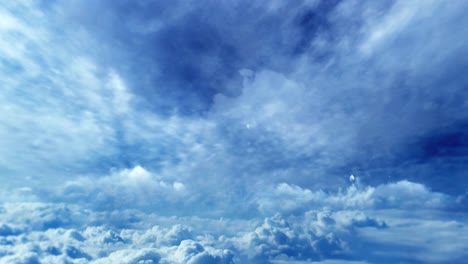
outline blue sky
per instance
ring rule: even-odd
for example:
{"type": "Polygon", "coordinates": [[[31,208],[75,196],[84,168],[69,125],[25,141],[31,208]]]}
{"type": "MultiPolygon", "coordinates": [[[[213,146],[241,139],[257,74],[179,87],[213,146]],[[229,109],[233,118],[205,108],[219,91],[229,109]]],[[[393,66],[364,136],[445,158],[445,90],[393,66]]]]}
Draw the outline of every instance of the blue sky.
{"type": "Polygon", "coordinates": [[[144,260],[162,263],[461,263],[466,258],[468,191],[468,59],[467,3],[432,0],[420,1],[207,1],[22,1],[0,4],[0,263],[137,263],[144,260]]]}

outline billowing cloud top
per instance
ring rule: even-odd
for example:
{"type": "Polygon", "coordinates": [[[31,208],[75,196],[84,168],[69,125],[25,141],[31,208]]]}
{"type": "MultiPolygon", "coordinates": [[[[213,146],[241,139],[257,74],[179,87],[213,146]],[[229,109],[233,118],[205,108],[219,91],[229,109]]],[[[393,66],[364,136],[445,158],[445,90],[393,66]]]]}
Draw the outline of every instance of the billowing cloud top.
{"type": "Polygon", "coordinates": [[[359,1],[351,0],[275,1],[22,1],[0,4],[0,254],[0,263],[462,263],[467,258],[468,160],[468,32],[467,3],[460,1],[359,1]]]}

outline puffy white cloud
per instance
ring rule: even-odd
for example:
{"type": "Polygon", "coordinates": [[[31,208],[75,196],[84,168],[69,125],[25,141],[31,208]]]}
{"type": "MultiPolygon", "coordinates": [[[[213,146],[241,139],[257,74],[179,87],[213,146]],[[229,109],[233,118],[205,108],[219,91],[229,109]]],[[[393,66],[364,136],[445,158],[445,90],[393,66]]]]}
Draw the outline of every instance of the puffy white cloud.
{"type": "Polygon", "coordinates": [[[345,245],[338,239],[335,238],[333,234],[319,235],[314,234],[308,229],[298,230],[283,219],[278,216],[271,218],[266,218],[263,224],[255,229],[255,231],[246,234],[241,237],[234,239],[234,243],[246,254],[247,259],[253,262],[260,263],[266,263],[271,260],[276,259],[309,260],[321,258],[321,254],[339,255],[345,245]]]}
{"type": "Polygon", "coordinates": [[[171,251],[175,248],[168,249],[169,251],[165,260],[168,263],[189,263],[193,264],[212,263],[226,264],[233,263],[233,255],[231,251],[227,250],[219,249],[215,249],[209,246],[204,246],[199,242],[191,240],[182,240],[175,250],[176,251],[171,251]]]}
{"type": "Polygon", "coordinates": [[[147,213],[140,212],[132,227],[113,225],[109,216],[83,208],[69,206],[67,211],[62,205],[50,204],[17,204],[4,204],[0,219],[5,219],[7,223],[1,225],[0,248],[0,263],[68,262],[73,263],[137,263],[146,261],[148,263],[302,263],[330,263],[341,260],[345,263],[355,261],[374,263],[386,260],[399,261],[423,261],[429,263],[457,261],[466,257],[464,246],[468,239],[464,234],[467,227],[466,222],[463,218],[447,220],[450,214],[435,213],[439,209],[417,208],[411,216],[406,210],[396,207],[385,209],[312,209],[291,215],[287,213],[262,218],[251,218],[252,224],[247,224],[243,220],[230,219],[231,230],[217,228],[213,219],[194,218],[154,217],[147,213]],[[400,249],[411,245],[419,249],[402,256],[400,249]],[[381,246],[385,247],[387,253],[380,253],[381,246]],[[55,212],[56,219],[51,219],[50,212],[55,212]],[[423,213],[429,210],[435,210],[428,216],[423,213]],[[173,223],[185,221],[188,226],[173,223]],[[18,214],[24,210],[28,210],[28,214],[18,214]],[[456,243],[451,239],[458,234],[456,243]],[[443,247],[446,242],[451,247],[443,247]],[[434,252],[428,255],[423,252],[434,252]]]}
{"type": "Polygon", "coordinates": [[[61,201],[67,201],[71,203],[84,203],[95,208],[108,209],[141,208],[149,207],[158,208],[162,208],[179,203],[188,195],[188,190],[181,181],[165,180],[160,176],[149,171],[138,165],[130,169],[125,169],[114,171],[109,175],[104,177],[83,177],[68,181],[61,185],[56,186],[52,188],[45,188],[41,191],[47,191],[49,198],[61,201]]]}
{"type": "Polygon", "coordinates": [[[338,209],[374,209],[397,208],[401,209],[418,208],[441,208],[457,205],[454,198],[444,194],[430,191],[424,185],[405,180],[394,183],[383,184],[375,187],[369,186],[362,186],[357,177],[355,185],[354,183],[346,189],[337,192],[313,191],[299,187],[299,186],[282,183],[264,193],[258,194],[257,201],[260,210],[266,213],[282,212],[295,213],[301,213],[312,208],[323,207],[338,209]]]}
{"type": "Polygon", "coordinates": [[[321,262],[328,260],[361,260],[372,263],[390,259],[397,261],[404,259],[431,263],[455,261],[464,257],[462,242],[468,239],[460,235],[460,242],[450,249],[442,247],[453,235],[466,229],[466,223],[462,218],[449,221],[443,210],[460,206],[454,197],[431,191],[422,184],[406,181],[383,184],[373,187],[363,185],[357,177],[347,189],[335,191],[314,191],[291,184],[282,183],[259,192],[252,198],[265,218],[255,215],[249,216],[249,220],[233,219],[208,219],[193,217],[186,218],[154,215],[150,210],[142,211],[130,209],[133,202],[137,203],[144,196],[136,197],[145,188],[153,188],[150,194],[161,193],[156,201],[171,204],[170,195],[177,192],[177,182],[165,182],[161,177],[138,165],[133,168],[114,171],[106,177],[65,184],[68,189],[57,189],[63,192],[58,200],[75,200],[73,204],[19,203],[3,204],[0,211],[4,223],[0,225],[0,252],[3,263],[36,261],[40,262],[103,263],[109,262],[128,263],[143,261],[150,263],[282,263],[321,262]],[[117,209],[93,207],[91,201],[101,197],[108,194],[117,209]],[[408,255],[396,254],[399,248],[420,243],[420,250],[408,255]],[[72,191],[87,190],[86,183],[102,196],[78,195],[72,191]],[[379,246],[385,246],[389,253],[381,254],[379,246]],[[433,251],[431,257],[417,252],[433,251]],[[414,232],[430,233],[418,238],[414,232]],[[443,232],[448,232],[439,240],[435,239],[443,232]],[[403,235],[406,239],[395,239],[403,235]],[[408,215],[408,209],[415,213],[408,215]],[[437,216],[438,220],[430,219],[437,216]]]}

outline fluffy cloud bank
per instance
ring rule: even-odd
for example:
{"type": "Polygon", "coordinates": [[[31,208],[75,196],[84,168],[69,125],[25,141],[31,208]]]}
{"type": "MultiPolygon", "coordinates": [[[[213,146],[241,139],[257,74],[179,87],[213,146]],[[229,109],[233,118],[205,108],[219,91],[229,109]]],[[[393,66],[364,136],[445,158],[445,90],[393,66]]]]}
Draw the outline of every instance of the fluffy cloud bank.
{"type": "MultiPolygon", "coordinates": [[[[345,263],[359,260],[363,263],[373,263],[386,260],[411,262],[442,263],[458,262],[467,256],[463,246],[468,240],[466,223],[454,220],[449,224],[436,220],[427,220],[385,216],[392,224],[366,216],[362,212],[352,211],[309,211],[300,216],[288,217],[275,216],[266,218],[251,231],[247,228],[233,236],[227,236],[214,233],[200,233],[187,227],[176,225],[169,227],[154,226],[148,229],[136,229],[128,228],[120,229],[110,228],[105,225],[66,229],[62,227],[31,231],[2,232],[0,239],[0,263],[41,263],[45,262],[92,263],[271,263],[297,263],[301,261],[311,263],[329,260],[339,260],[345,263]],[[414,252],[402,254],[401,247],[410,246],[414,247],[414,252]],[[456,242],[452,241],[450,236],[459,233],[456,242]],[[444,247],[444,243],[452,243],[450,248],[444,247]],[[440,236],[439,232],[446,232],[444,236],[440,236]],[[425,254],[429,249],[433,254],[425,254]],[[400,237],[399,241],[395,241],[395,237],[400,237]],[[383,246],[387,251],[381,252],[383,246]]],[[[3,224],[2,231],[7,226],[3,224]]]]}
{"type": "MultiPolygon", "coordinates": [[[[315,192],[285,183],[275,186],[268,197],[261,193],[256,199],[259,214],[249,217],[248,221],[237,218],[219,219],[167,216],[145,211],[120,208],[112,212],[107,208],[95,208],[91,210],[79,199],[74,204],[12,203],[3,204],[0,211],[3,222],[0,226],[0,263],[37,263],[58,262],[81,263],[299,263],[327,263],[331,260],[353,263],[372,263],[389,260],[413,263],[453,263],[467,257],[463,247],[468,240],[467,232],[468,226],[463,217],[447,219],[454,208],[464,208],[455,198],[430,191],[423,185],[406,181],[391,183],[374,187],[358,185],[358,179],[346,190],[334,192],[315,192]],[[402,254],[401,247],[413,247],[414,251],[402,254]],[[448,242],[450,248],[444,246],[448,242]]],[[[151,174],[138,167],[131,170],[124,170],[109,177],[135,177],[148,180],[151,174]]]]}

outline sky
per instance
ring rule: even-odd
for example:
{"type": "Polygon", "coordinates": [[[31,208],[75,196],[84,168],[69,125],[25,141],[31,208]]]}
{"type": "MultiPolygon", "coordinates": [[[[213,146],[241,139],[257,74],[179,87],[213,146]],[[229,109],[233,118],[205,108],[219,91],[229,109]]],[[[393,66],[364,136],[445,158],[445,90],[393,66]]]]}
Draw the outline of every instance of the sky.
{"type": "Polygon", "coordinates": [[[468,259],[468,25],[467,1],[368,0],[226,1],[200,0],[72,1],[20,0],[0,3],[0,263],[201,263],[462,263],[468,259]]]}

